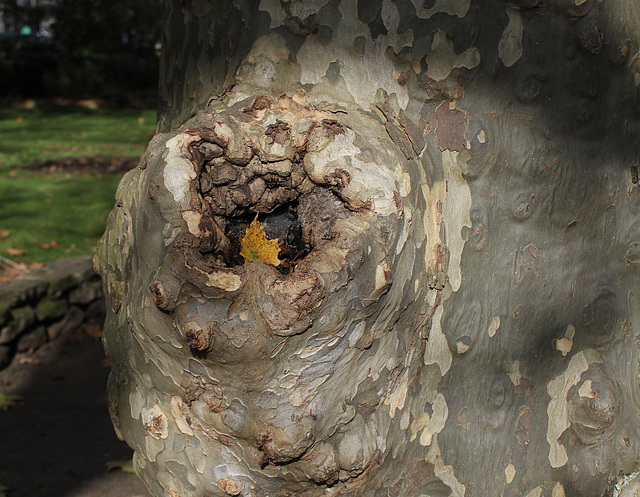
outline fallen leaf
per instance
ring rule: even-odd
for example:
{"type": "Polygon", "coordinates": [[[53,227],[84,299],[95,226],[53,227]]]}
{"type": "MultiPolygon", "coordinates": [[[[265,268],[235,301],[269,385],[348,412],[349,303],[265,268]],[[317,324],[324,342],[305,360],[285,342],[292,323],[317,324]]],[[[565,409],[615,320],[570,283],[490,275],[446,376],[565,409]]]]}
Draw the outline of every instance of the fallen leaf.
{"type": "Polygon", "coordinates": [[[277,258],[280,251],[278,239],[271,240],[267,239],[264,229],[258,219],[257,215],[246,231],[245,236],[240,239],[241,249],[240,254],[246,261],[260,261],[277,266],[282,262],[277,258]]]}
{"type": "Polygon", "coordinates": [[[0,256],[0,280],[6,280],[11,279],[15,277],[21,277],[27,269],[27,266],[21,263],[18,263],[10,259],[0,256]]]}
{"type": "Polygon", "coordinates": [[[57,242],[54,240],[50,241],[50,242],[42,244],[37,244],[36,246],[43,249],[50,249],[57,248],[57,242]]]}
{"type": "Polygon", "coordinates": [[[11,247],[8,247],[6,250],[7,254],[11,256],[19,256],[27,254],[27,252],[23,250],[11,247]]]}
{"type": "Polygon", "coordinates": [[[82,332],[91,338],[97,341],[101,339],[103,330],[101,325],[96,324],[86,324],[81,327],[82,332]]]}
{"type": "Polygon", "coordinates": [[[0,239],[8,238],[10,236],[10,232],[8,230],[0,229],[0,239]]]}
{"type": "Polygon", "coordinates": [[[0,409],[4,410],[8,410],[9,408],[13,407],[23,400],[20,396],[14,395],[5,394],[0,392],[0,409]]]}
{"type": "Polygon", "coordinates": [[[118,469],[125,473],[131,473],[135,474],[135,472],[132,459],[128,460],[123,460],[109,461],[104,465],[107,467],[107,471],[111,471],[117,469],[118,469]]]}

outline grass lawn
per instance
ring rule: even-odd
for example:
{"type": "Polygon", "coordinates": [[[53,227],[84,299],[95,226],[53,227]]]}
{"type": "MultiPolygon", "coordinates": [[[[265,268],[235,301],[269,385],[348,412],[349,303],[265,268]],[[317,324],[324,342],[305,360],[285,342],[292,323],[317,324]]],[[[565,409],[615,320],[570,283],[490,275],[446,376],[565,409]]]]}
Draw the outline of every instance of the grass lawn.
{"type": "Polygon", "coordinates": [[[106,218],[113,206],[119,176],[83,176],[66,173],[43,174],[22,169],[22,165],[38,160],[99,155],[140,157],[153,134],[155,125],[155,110],[82,110],[0,109],[0,256],[22,263],[42,262],[93,252],[106,224],[106,218]]]}

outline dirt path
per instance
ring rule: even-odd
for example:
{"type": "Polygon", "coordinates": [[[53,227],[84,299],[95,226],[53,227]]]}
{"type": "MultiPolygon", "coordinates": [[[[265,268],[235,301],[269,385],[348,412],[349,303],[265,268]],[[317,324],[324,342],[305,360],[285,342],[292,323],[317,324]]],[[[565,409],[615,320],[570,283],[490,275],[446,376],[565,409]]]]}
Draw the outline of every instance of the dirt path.
{"type": "Polygon", "coordinates": [[[81,330],[43,346],[32,354],[19,354],[11,365],[0,372],[0,393],[20,395],[23,401],[8,410],[0,410],[0,483],[12,488],[7,497],[148,497],[149,493],[137,476],[116,470],[106,472],[106,462],[131,459],[132,451],[115,436],[107,411],[106,382],[109,371],[100,340],[81,330]]]}
{"type": "Polygon", "coordinates": [[[24,170],[39,172],[44,174],[60,172],[81,175],[89,175],[98,176],[123,174],[138,165],[139,157],[90,156],[92,157],[71,157],[32,162],[23,166],[24,170]]]}

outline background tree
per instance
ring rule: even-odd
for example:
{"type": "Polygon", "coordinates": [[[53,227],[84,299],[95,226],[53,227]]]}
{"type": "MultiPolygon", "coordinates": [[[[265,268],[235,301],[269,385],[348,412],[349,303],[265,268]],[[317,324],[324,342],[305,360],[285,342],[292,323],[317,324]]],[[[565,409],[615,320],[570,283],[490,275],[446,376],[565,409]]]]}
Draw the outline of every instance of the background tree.
{"type": "Polygon", "coordinates": [[[162,3],[158,0],[145,0],[141,1],[123,0],[106,1],[102,0],[59,0],[52,11],[56,21],[54,25],[55,38],[71,53],[89,55],[97,54],[110,55],[134,54],[139,57],[154,57],[156,45],[160,39],[162,12],[162,3]]]}
{"type": "Polygon", "coordinates": [[[137,470],[155,495],[362,495],[371,496],[499,495],[554,496],[631,495],[638,486],[638,345],[640,314],[638,287],[640,189],[637,160],[640,9],[633,3],[587,1],[344,0],[166,3],[159,129],[139,167],[124,178],[97,259],[110,304],[104,339],[113,364],[109,399],[116,431],[135,449],[137,470]],[[244,260],[240,236],[257,215],[269,238],[281,240],[280,264],[244,260]]]}

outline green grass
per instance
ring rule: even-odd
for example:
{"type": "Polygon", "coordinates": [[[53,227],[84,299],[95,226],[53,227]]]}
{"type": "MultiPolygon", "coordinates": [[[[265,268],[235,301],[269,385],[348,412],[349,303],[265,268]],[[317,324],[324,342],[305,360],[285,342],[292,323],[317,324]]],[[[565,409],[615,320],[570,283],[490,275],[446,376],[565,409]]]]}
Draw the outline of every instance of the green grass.
{"type": "Polygon", "coordinates": [[[37,160],[45,160],[71,156],[141,156],[153,132],[155,121],[155,110],[48,111],[44,110],[0,109],[0,256],[23,263],[42,262],[93,252],[106,224],[106,218],[113,206],[119,176],[79,176],[66,173],[44,174],[22,170],[21,166],[37,160]]]}
{"type": "Polygon", "coordinates": [[[0,109],[0,171],[17,167],[36,160],[45,160],[66,157],[101,155],[116,156],[141,156],[153,132],[155,124],[155,110],[76,110],[72,111],[33,109],[0,109]]]}

